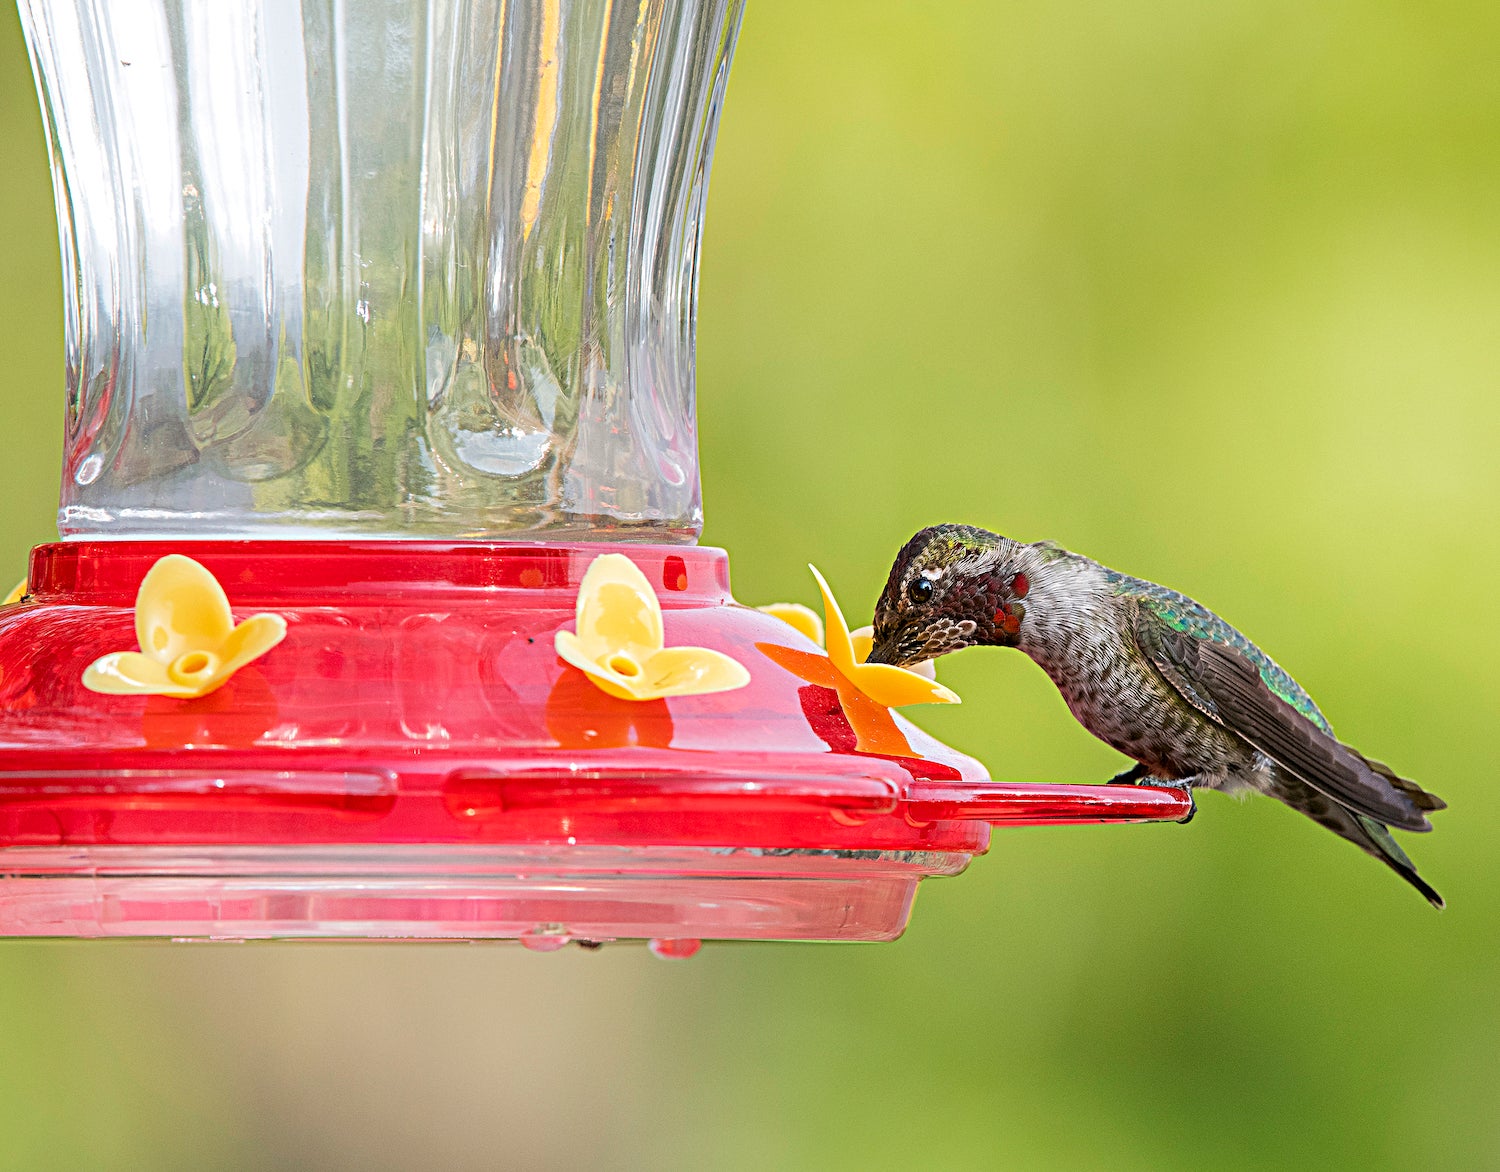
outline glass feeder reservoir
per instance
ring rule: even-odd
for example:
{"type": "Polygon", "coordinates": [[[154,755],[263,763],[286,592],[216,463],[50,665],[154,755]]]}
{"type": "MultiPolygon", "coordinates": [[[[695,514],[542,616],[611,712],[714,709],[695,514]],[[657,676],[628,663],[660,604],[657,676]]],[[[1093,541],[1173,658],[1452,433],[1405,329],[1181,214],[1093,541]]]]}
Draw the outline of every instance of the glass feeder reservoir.
{"type": "Polygon", "coordinates": [[[532,537],[693,541],[701,528],[693,405],[693,331],[699,233],[714,131],[741,8],[730,0],[536,0],[110,1],[21,0],[52,142],[67,288],[69,402],[60,528],[66,538],[532,537]]]}
{"type": "Polygon", "coordinates": [[[827,648],[779,618],[733,602],[724,552],[694,545],[701,526],[693,379],[696,279],[709,161],[742,5],[724,0],[20,0],[49,135],[65,274],[67,410],[59,542],[34,549],[24,597],[0,610],[0,933],[49,935],[518,937],[534,947],[642,936],[679,955],[706,937],[888,940],[902,931],[919,878],[957,872],[987,847],[991,824],[1170,819],[1186,813],[1179,794],[1138,787],[1003,785],[890,710],[944,691],[910,673],[862,666],[829,594],[827,648]]]}

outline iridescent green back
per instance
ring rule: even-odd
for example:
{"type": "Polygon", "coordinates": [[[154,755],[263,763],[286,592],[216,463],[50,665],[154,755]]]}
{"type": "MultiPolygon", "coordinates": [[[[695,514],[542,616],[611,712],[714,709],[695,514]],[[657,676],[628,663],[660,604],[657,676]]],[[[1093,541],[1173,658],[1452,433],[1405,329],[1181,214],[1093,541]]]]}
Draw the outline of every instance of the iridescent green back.
{"type": "Polygon", "coordinates": [[[1202,639],[1232,647],[1242,653],[1256,666],[1262,679],[1275,695],[1324,731],[1331,733],[1331,726],[1311,698],[1291,676],[1245,636],[1198,602],[1174,590],[1103,567],[1114,593],[1135,598],[1174,630],[1202,639]]]}

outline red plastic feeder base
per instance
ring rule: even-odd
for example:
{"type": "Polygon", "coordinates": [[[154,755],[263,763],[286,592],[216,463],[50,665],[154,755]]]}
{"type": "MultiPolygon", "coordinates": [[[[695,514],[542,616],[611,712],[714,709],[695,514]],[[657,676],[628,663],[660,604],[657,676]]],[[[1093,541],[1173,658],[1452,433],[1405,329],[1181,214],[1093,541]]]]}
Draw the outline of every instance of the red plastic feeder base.
{"type": "Polygon", "coordinates": [[[533,948],[616,938],[652,938],[666,954],[687,954],[699,938],[889,940],[902,932],[920,878],[957,873],[988,846],[990,826],[1178,819],[1188,807],[1176,791],[1120,786],[1007,785],[848,687],[814,645],[782,622],[732,601],[723,551],[690,547],[398,542],[244,542],[64,542],[33,550],[27,601],[0,611],[0,934],[65,936],[518,938],[533,948]],[[168,552],[193,556],[222,582],[237,612],[272,611],[287,618],[286,640],[203,699],[99,695],[82,687],[82,671],[103,653],[135,648],[134,597],[146,570],[168,552]],[[661,598],[667,645],[700,645],[728,653],[750,670],[751,684],[737,691],[642,702],[613,699],[554,654],[554,633],[573,627],[579,581],[600,552],[625,553],[643,570],[661,598]]]}

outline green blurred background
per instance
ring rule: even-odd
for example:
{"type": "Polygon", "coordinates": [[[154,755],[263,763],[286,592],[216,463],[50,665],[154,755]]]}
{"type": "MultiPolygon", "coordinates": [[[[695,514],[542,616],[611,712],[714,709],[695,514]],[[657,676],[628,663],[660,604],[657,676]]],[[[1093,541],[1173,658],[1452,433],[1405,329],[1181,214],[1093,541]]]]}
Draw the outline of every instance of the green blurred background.
{"type": "MultiPolygon", "coordinates": [[[[539,956],[511,947],[0,945],[0,1165],[30,1168],[409,1167],[1500,1168],[1500,940],[1495,759],[1500,398],[1500,7],[1428,0],[1019,3],[751,0],[716,157],[700,306],[699,380],[709,542],[729,547],[742,600],[814,599],[805,562],[816,559],[853,613],[867,614],[896,547],[919,525],[957,519],[1061,543],[1195,594],[1257,638],[1310,688],[1345,737],[1429,784],[1452,803],[1431,837],[1407,843],[1451,908],[1440,916],[1382,867],[1272,802],[1205,798],[1193,825],[1007,831],[964,878],[929,882],[904,940],[885,946],[710,945],[691,962],[661,962],[637,946],[539,956]]],[[[50,190],[36,104],[14,12],[0,8],[0,323],[5,421],[0,534],[15,578],[28,545],[52,537],[62,409],[60,296],[50,190]]],[[[917,719],[1007,779],[1097,780],[1122,762],[1074,725],[1047,680],[1020,656],[974,650],[943,665],[966,704],[917,719]]]]}

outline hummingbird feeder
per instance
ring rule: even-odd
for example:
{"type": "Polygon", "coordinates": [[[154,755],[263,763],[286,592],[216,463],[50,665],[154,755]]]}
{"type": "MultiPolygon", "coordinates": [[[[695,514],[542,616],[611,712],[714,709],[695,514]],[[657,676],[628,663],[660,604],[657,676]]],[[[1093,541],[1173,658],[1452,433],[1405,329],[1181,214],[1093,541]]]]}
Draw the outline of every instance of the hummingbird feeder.
{"type": "Polygon", "coordinates": [[[829,647],[730,596],[726,553],[694,544],[701,526],[693,379],[696,285],[708,169],[742,6],[738,0],[20,0],[51,150],[64,273],[67,405],[59,542],[34,548],[22,598],[0,609],[0,934],[53,936],[518,938],[532,947],[643,937],[666,955],[689,954],[701,938],[887,940],[902,932],[919,879],[961,872],[998,825],[1169,819],[1187,812],[1180,794],[1145,787],[1004,785],[889,710],[941,688],[910,673],[861,665],[829,595],[829,647]]]}

